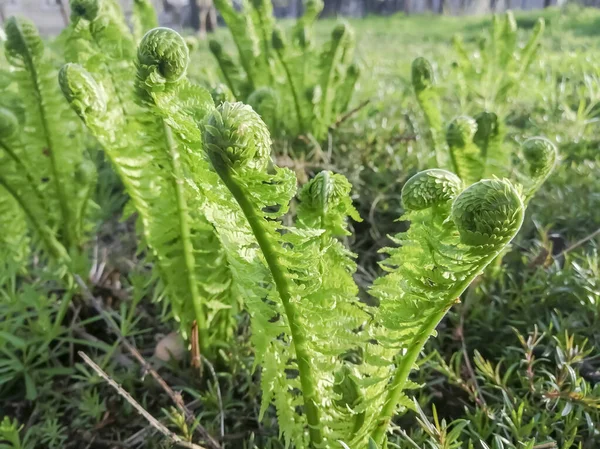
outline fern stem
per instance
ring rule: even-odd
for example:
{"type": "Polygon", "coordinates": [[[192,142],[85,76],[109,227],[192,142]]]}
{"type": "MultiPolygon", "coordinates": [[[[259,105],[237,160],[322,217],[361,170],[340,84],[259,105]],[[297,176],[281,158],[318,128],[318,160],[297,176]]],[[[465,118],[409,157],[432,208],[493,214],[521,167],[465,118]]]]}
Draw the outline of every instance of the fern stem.
{"type": "Polygon", "coordinates": [[[1,141],[0,142],[0,148],[4,150],[15,162],[24,173],[27,180],[31,185],[34,192],[36,196],[40,202],[40,205],[45,206],[45,202],[43,196],[39,190],[39,186],[32,174],[20,157],[16,154],[10,146],[1,141]]]}
{"type": "Polygon", "coordinates": [[[389,425],[394,414],[407,380],[414,364],[426,342],[433,332],[452,304],[434,314],[423,324],[418,334],[411,343],[407,352],[402,358],[390,385],[384,405],[379,415],[378,419],[377,426],[372,435],[373,440],[381,447],[389,425]]]}
{"type": "Polygon", "coordinates": [[[286,75],[290,88],[291,93],[294,101],[294,105],[297,117],[300,130],[301,133],[305,131],[305,127],[304,120],[302,116],[300,104],[299,97],[294,81],[293,77],[290,71],[289,67],[285,61],[283,55],[282,56],[278,50],[277,53],[278,57],[286,75]]]}
{"type": "Polygon", "coordinates": [[[217,170],[224,183],[230,191],[242,210],[253,232],[269,268],[286,313],[297,358],[298,369],[302,388],[305,409],[309,430],[310,439],[313,446],[317,447],[322,443],[323,439],[320,427],[320,414],[317,406],[318,398],[316,384],[310,363],[310,358],[307,348],[307,342],[305,334],[297,318],[297,311],[291,301],[291,295],[288,281],[278,260],[276,251],[272,244],[254,207],[243,190],[231,176],[229,169],[217,170]]]}
{"type": "Polygon", "coordinates": [[[180,162],[180,156],[174,139],[170,127],[163,121],[164,134],[171,166],[173,186],[175,191],[180,231],[181,241],[186,269],[186,277],[194,309],[198,331],[199,345],[202,355],[208,347],[208,332],[206,325],[203,300],[199,291],[195,276],[195,262],[191,240],[191,233],[187,215],[188,209],[183,186],[184,184],[182,169],[180,162]]]}
{"type": "Polygon", "coordinates": [[[448,146],[449,151],[448,152],[449,154],[452,167],[452,171],[460,178],[462,179],[462,176],[460,172],[460,167],[457,161],[455,153],[451,145],[448,146]]]}

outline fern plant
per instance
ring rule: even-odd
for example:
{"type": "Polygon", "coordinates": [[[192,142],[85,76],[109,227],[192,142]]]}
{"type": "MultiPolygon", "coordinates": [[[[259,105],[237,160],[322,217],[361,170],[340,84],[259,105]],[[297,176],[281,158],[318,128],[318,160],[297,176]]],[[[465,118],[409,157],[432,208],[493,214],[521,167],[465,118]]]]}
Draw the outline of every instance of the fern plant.
{"type": "Polygon", "coordinates": [[[349,25],[344,23],[337,25],[332,32],[330,40],[321,48],[317,48],[313,38],[313,24],[324,7],[321,0],[308,0],[302,17],[296,22],[289,37],[276,25],[272,13],[272,2],[267,0],[255,0],[243,3],[243,11],[236,11],[229,0],[216,0],[215,4],[229,28],[239,54],[239,64],[226,52],[218,41],[212,40],[209,46],[218,63],[223,80],[235,98],[253,106],[267,124],[272,135],[294,137],[305,134],[311,134],[318,140],[322,140],[338,117],[347,110],[354,88],[359,76],[359,68],[353,61],[355,41],[354,33],[349,25]]]}
{"type": "Polygon", "coordinates": [[[3,76],[6,82],[2,90],[3,100],[0,111],[0,155],[5,162],[0,170],[0,182],[19,205],[48,253],[63,265],[69,264],[70,256],[80,251],[85,241],[96,178],[95,165],[85,154],[82,128],[60,92],[56,80],[55,60],[45,47],[33,23],[23,18],[10,18],[6,23],[5,55],[9,65],[3,76]]]}
{"type": "MultiPolygon", "coordinates": [[[[154,253],[169,290],[171,302],[184,331],[196,320],[201,332],[200,343],[207,346],[212,329],[206,318],[214,300],[226,305],[224,298],[242,298],[252,320],[252,337],[256,352],[256,364],[262,366],[263,416],[274,403],[285,442],[299,448],[338,447],[342,443],[351,448],[384,447],[388,425],[399,407],[410,407],[405,391],[416,386],[407,379],[423,346],[447,311],[460,297],[471,281],[502,251],[519,230],[523,219],[525,188],[501,179],[483,180],[468,186],[456,175],[441,169],[419,173],[405,185],[402,195],[411,225],[407,233],[396,236],[398,247],[385,250],[391,255],[383,266],[388,273],[376,281],[371,290],[376,306],[361,303],[353,277],[356,267],[353,256],[339,238],[349,234],[347,218],[360,219],[350,200],[351,185],[343,176],[323,171],[301,189],[295,222],[287,215],[296,193],[297,179],[291,170],[274,166],[270,158],[270,136],[267,125],[249,105],[225,102],[215,108],[207,92],[185,79],[189,56],[184,40],[172,30],[158,28],[146,33],[139,46],[134,89],[113,96],[115,81],[102,65],[93,74],[74,62],[61,69],[60,86],[74,109],[107,150],[139,213],[146,241],[154,253]],[[123,113],[122,104],[132,105],[128,115],[123,113]],[[120,103],[125,94],[134,100],[120,103]]],[[[532,173],[543,173],[543,161],[553,162],[553,158],[541,158],[532,173]]]]}
{"type": "Polygon", "coordinates": [[[198,121],[213,104],[208,92],[190,83],[184,78],[190,58],[184,40],[174,31],[162,27],[149,31],[142,40],[135,59],[135,38],[126,30],[123,16],[113,8],[110,1],[86,2],[68,31],[67,45],[74,50],[69,53],[77,58],[62,68],[60,74],[60,85],[68,101],[104,149],[130,197],[130,206],[137,212],[140,228],[166,290],[173,314],[179,325],[181,334],[199,347],[202,354],[214,358],[219,342],[231,337],[235,322],[234,318],[240,299],[233,291],[231,276],[214,231],[197,204],[195,186],[190,180],[203,178],[203,167],[197,162],[199,150],[190,143],[197,132],[190,111],[198,121]],[[197,327],[199,340],[191,341],[197,327]]]}
{"type": "Polygon", "coordinates": [[[270,402],[275,403],[282,433],[296,447],[337,447],[341,442],[352,448],[383,447],[387,427],[399,406],[411,406],[403,391],[414,386],[407,379],[426,340],[433,334],[437,324],[474,278],[505,248],[521,226],[524,210],[522,191],[507,180],[483,180],[463,190],[463,182],[455,175],[443,170],[428,170],[413,177],[403,189],[403,201],[412,225],[406,234],[395,236],[400,247],[385,250],[391,255],[383,266],[389,273],[375,282],[370,294],[380,303],[376,308],[360,303],[352,276],[356,268],[351,254],[338,239],[347,233],[347,217],[359,218],[349,199],[350,184],[343,176],[322,172],[301,189],[296,226],[284,226],[279,219],[287,211],[295,190],[295,176],[290,170],[275,167],[269,173],[269,130],[253,110],[239,103],[223,103],[204,120],[204,148],[225,189],[217,183],[206,196],[224,211],[211,215],[230,261],[246,269],[233,272],[237,286],[244,288],[247,307],[253,319],[253,333],[257,362],[262,366],[263,414],[270,402]]]}
{"type": "Polygon", "coordinates": [[[503,119],[494,112],[484,111],[474,117],[464,116],[456,117],[445,127],[432,65],[424,58],[417,58],[412,65],[412,83],[419,104],[424,116],[435,159],[438,165],[453,171],[469,184],[494,176],[508,177],[527,186],[526,200],[528,201],[551,173],[558,158],[557,148],[547,139],[535,138],[524,141],[519,152],[513,154],[510,147],[505,143],[506,131],[503,119]],[[543,169],[537,169],[539,163],[543,169]]]}
{"type": "Polygon", "coordinates": [[[516,20],[512,12],[508,10],[503,16],[493,15],[492,24],[487,35],[480,40],[476,54],[469,54],[459,34],[453,38],[453,45],[456,55],[456,60],[454,66],[460,90],[467,96],[466,101],[482,100],[485,108],[490,108],[498,110],[504,107],[510,97],[518,93],[524,78],[539,52],[541,38],[545,28],[545,23],[543,17],[538,19],[528,40],[522,47],[518,45],[518,29],[516,20]]]}

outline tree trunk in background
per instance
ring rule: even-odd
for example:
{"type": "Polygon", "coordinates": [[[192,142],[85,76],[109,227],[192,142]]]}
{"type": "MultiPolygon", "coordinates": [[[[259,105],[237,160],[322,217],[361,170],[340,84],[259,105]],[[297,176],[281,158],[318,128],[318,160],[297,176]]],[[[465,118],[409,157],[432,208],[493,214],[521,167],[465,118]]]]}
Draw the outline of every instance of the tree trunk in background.
{"type": "Polygon", "coordinates": [[[493,14],[496,10],[497,0],[490,0],[490,10],[493,14]]]}
{"type": "Polygon", "coordinates": [[[66,28],[69,24],[69,12],[64,0],[57,0],[57,4],[59,5],[60,12],[65,26],[66,28]]]}
{"type": "Polygon", "coordinates": [[[189,8],[190,18],[189,16],[190,25],[194,30],[198,31],[200,28],[200,9],[197,0],[189,0],[189,8]]]}
{"type": "Polygon", "coordinates": [[[440,14],[444,14],[445,6],[445,0],[439,0],[438,9],[438,13],[440,14]]]}
{"type": "Polygon", "coordinates": [[[198,0],[199,2],[198,8],[199,20],[199,31],[200,37],[205,37],[207,33],[213,32],[217,25],[217,21],[216,10],[213,3],[213,0],[198,0]]]}
{"type": "Polygon", "coordinates": [[[544,8],[546,8],[550,6],[551,6],[551,0],[544,0],[544,8]]]}

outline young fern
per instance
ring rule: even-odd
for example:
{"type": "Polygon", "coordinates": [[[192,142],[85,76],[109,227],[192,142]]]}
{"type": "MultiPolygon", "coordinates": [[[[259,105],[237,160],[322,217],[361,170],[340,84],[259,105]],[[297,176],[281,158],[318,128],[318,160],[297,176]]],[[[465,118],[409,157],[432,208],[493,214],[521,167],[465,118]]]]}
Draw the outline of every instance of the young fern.
{"type": "Polygon", "coordinates": [[[439,96],[436,91],[435,81],[433,68],[427,59],[420,57],[413,61],[411,71],[413,88],[427,124],[427,130],[432,143],[435,157],[437,164],[442,167],[446,166],[448,157],[446,144],[444,136],[444,129],[439,96]]]}
{"type": "Polygon", "coordinates": [[[210,41],[210,49],[218,62],[223,79],[237,99],[249,103],[254,93],[265,88],[271,88],[281,106],[281,118],[277,126],[267,121],[272,134],[276,133],[294,137],[303,134],[311,134],[319,141],[326,136],[329,128],[347,109],[360,73],[358,66],[352,63],[354,52],[354,35],[348,24],[337,25],[332,33],[331,39],[319,52],[312,40],[312,27],[323,7],[323,2],[307,0],[304,14],[296,23],[291,32],[291,40],[287,39],[283,31],[274,25],[271,2],[263,0],[255,0],[243,3],[243,10],[239,12],[234,9],[229,0],[217,0],[216,4],[231,32],[239,54],[240,64],[236,64],[231,56],[225,53],[220,44],[215,41],[210,41]]]}
{"type": "MultiPolygon", "coordinates": [[[[189,339],[194,325],[198,326],[200,349],[205,356],[214,357],[217,342],[228,339],[232,333],[233,317],[240,299],[231,292],[231,279],[228,266],[223,263],[220,245],[211,226],[206,220],[195,202],[196,194],[190,180],[203,180],[202,161],[197,160],[202,148],[191,144],[202,140],[194,121],[214,106],[208,92],[187,82],[185,75],[189,61],[187,46],[177,32],[164,28],[156,28],[145,35],[139,47],[137,66],[133,60],[111,60],[103,45],[109,41],[100,38],[96,42],[95,51],[102,54],[88,54],[89,60],[80,61],[93,71],[93,75],[78,64],[67,64],[61,70],[60,83],[65,96],[91,132],[103,146],[123,184],[138,215],[144,238],[154,257],[175,317],[179,323],[182,335],[189,339]],[[194,111],[191,117],[186,111],[194,111]]],[[[94,27],[96,20],[110,27],[110,20],[118,20],[101,3],[96,16],[87,26],[94,27]]],[[[132,44],[131,36],[124,36],[122,46],[132,44]]]]}
{"type": "Polygon", "coordinates": [[[481,40],[477,56],[471,56],[462,44],[462,40],[458,37],[452,40],[458,59],[455,66],[468,91],[469,98],[473,100],[480,98],[484,100],[484,106],[500,111],[509,96],[517,94],[524,76],[539,50],[540,42],[545,26],[544,20],[539,18],[526,44],[522,47],[517,46],[517,24],[512,11],[507,11],[503,17],[494,16],[487,38],[481,40]]]}
{"type": "Polygon", "coordinates": [[[262,366],[263,412],[271,400],[275,403],[282,432],[297,447],[326,447],[342,440],[351,447],[366,447],[370,439],[382,444],[389,422],[399,404],[409,405],[403,391],[412,386],[407,379],[417,357],[439,321],[476,276],[505,248],[521,226],[524,210],[521,193],[507,180],[483,180],[462,191],[462,180],[441,169],[422,172],[406,183],[402,197],[412,226],[406,234],[395,237],[401,247],[387,250],[391,256],[384,265],[389,274],[376,281],[371,292],[379,301],[378,308],[359,303],[352,275],[356,269],[352,255],[337,238],[347,234],[346,217],[359,218],[349,198],[350,184],[341,176],[322,171],[300,191],[296,227],[284,226],[278,219],[286,212],[295,190],[295,178],[289,170],[274,167],[274,174],[267,174],[269,137],[265,125],[252,110],[240,104],[224,103],[204,120],[204,149],[226,189],[219,183],[203,194],[215,212],[210,215],[231,263],[246,270],[234,269],[235,284],[246,292],[246,305],[253,319],[253,340],[256,347],[256,362],[262,366]]]}
{"type": "Polygon", "coordinates": [[[381,327],[372,329],[378,344],[389,349],[390,362],[395,364],[395,372],[391,384],[384,383],[381,387],[386,392],[381,412],[372,417],[374,429],[371,436],[378,445],[383,443],[387,427],[395,411],[411,370],[425,342],[435,332],[435,327],[472,281],[491,261],[499,255],[517,233],[522,223],[525,209],[521,194],[509,181],[496,179],[479,181],[461,192],[462,182],[457,176],[444,170],[434,169],[418,173],[406,183],[402,192],[402,199],[410,225],[408,232],[395,238],[400,247],[386,250],[390,256],[384,264],[389,273],[375,282],[371,292],[380,302],[375,319],[381,327]]]}
{"type": "Polygon", "coordinates": [[[533,142],[543,141],[545,143],[534,149],[536,155],[544,158],[540,163],[543,167],[537,175],[527,164],[532,157],[529,153],[531,145],[524,141],[522,151],[518,158],[513,158],[509,146],[504,142],[506,131],[503,119],[493,112],[487,111],[481,112],[474,117],[460,116],[453,119],[444,130],[440,99],[436,88],[432,65],[425,58],[417,58],[412,64],[412,84],[419,104],[423,113],[438,166],[452,170],[468,185],[485,178],[490,178],[495,176],[511,178],[528,188],[524,200],[529,201],[553,170],[557,156],[557,150],[553,144],[543,138],[533,138],[533,142]],[[515,165],[513,159],[518,160],[515,165]],[[543,172],[544,176],[537,176],[543,172]]]}

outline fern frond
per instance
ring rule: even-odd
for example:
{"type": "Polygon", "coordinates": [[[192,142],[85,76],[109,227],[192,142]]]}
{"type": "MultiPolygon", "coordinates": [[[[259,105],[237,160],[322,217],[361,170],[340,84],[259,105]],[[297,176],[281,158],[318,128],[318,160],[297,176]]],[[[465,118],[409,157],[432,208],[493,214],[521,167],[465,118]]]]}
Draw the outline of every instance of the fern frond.
{"type": "Polygon", "coordinates": [[[441,170],[427,170],[416,175],[404,185],[402,198],[410,225],[408,232],[395,238],[402,246],[388,250],[390,257],[385,263],[388,274],[376,281],[371,292],[380,302],[376,320],[382,327],[373,329],[378,344],[390,349],[388,361],[396,366],[392,384],[384,383],[380,388],[386,389],[384,404],[379,414],[371,417],[374,428],[373,439],[380,445],[383,441],[387,426],[395,411],[410,372],[423,346],[441,319],[477,275],[505,248],[521,227],[525,208],[520,194],[509,181],[496,179],[477,182],[461,192],[461,181],[454,174],[441,170]]]}
{"type": "Polygon", "coordinates": [[[522,145],[522,154],[525,167],[521,169],[517,176],[524,187],[524,192],[525,202],[527,203],[550,175],[556,166],[559,156],[556,146],[546,139],[541,137],[536,137],[525,140],[522,145]]]}
{"type": "Polygon", "coordinates": [[[70,64],[62,68],[60,81],[65,95],[91,131],[103,145],[123,183],[139,216],[145,239],[156,260],[161,277],[166,287],[173,313],[184,337],[189,338],[194,321],[198,324],[201,350],[212,356],[213,342],[231,335],[232,319],[240,299],[231,292],[231,279],[213,228],[202,215],[197,203],[196,186],[190,185],[189,179],[202,179],[201,136],[196,124],[214,104],[207,90],[190,84],[185,77],[189,56],[184,40],[174,31],[164,28],[156,28],[145,35],[139,47],[137,71],[132,71],[122,86],[113,86],[121,80],[114,77],[102,66],[97,66],[97,74],[100,84],[81,66],[70,64]],[[128,97],[135,97],[140,104],[130,108],[128,114],[123,114],[118,103],[106,109],[105,104],[115,100],[107,97],[104,86],[113,92],[119,88],[128,97]],[[128,81],[135,77],[135,89],[127,93],[128,81]]]}
{"type": "Polygon", "coordinates": [[[483,111],[475,116],[477,130],[473,138],[473,143],[479,148],[480,156],[484,166],[484,172],[480,174],[477,180],[483,178],[489,178],[495,176],[508,176],[511,162],[510,157],[510,152],[504,144],[504,140],[506,133],[504,124],[494,112],[483,111]]]}
{"type": "Polygon", "coordinates": [[[260,40],[257,34],[252,18],[248,12],[249,7],[248,0],[244,0],[242,7],[243,12],[237,12],[232,5],[229,0],[215,0],[214,3],[224,20],[230,30],[237,48],[240,62],[247,76],[247,80],[252,91],[257,87],[261,85],[261,80],[265,73],[261,73],[261,69],[269,69],[260,62],[265,60],[261,58],[260,40]]]}
{"type": "Polygon", "coordinates": [[[307,0],[304,4],[304,12],[293,28],[292,34],[293,44],[303,49],[311,48],[313,42],[312,39],[312,29],[313,25],[324,8],[324,3],[320,0],[307,0]]]}
{"type": "MultiPolygon", "coordinates": [[[[319,67],[321,71],[320,80],[320,86],[322,94],[320,116],[320,120],[325,128],[335,119],[336,93],[339,86],[343,83],[348,65],[350,64],[355,44],[355,38],[352,30],[347,24],[343,23],[335,27],[332,33],[331,39],[326,45],[320,57],[319,67]]],[[[316,134],[320,135],[318,131],[316,134]]]]}
{"type": "Polygon", "coordinates": [[[236,99],[245,98],[248,93],[251,89],[244,77],[238,65],[233,60],[230,55],[225,52],[218,41],[211,39],[209,42],[209,49],[216,59],[225,82],[236,99]]]}
{"type": "Polygon", "coordinates": [[[26,218],[24,213],[15,199],[5,188],[0,187],[0,252],[2,255],[2,261],[3,269],[10,269],[19,270],[26,265],[30,253],[29,242],[26,218]]]}
{"type": "MultiPolygon", "coordinates": [[[[59,238],[69,250],[82,245],[84,230],[78,218],[81,210],[85,210],[90,203],[89,197],[80,194],[92,188],[90,184],[82,185],[75,175],[78,167],[84,162],[82,133],[80,125],[56,85],[57,74],[53,62],[32,22],[22,18],[10,18],[6,24],[7,40],[5,44],[7,58],[14,69],[13,75],[21,95],[25,120],[21,140],[32,162],[29,166],[33,177],[37,181],[36,185],[46,184],[43,189],[48,213],[45,220],[45,224],[57,229],[59,238]],[[57,217],[52,211],[60,211],[57,217]]],[[[87,179],[92,184],[94,179],[87,179]]]]}
{"type": "MultiPolygon", "coordinates": [[[[284,226],[277,219],[286,213],[295,190],[296,179],[291,171],[275,167],[274,175],[266,172],[270,159],[269,136],[266,127],[255,112],[243,105],[225,103],[207,118],[204,127],[205,148],[216,171],[235,200],[230,214],[244,219],[235,232],[250,236],[241,247],[232,242],[231,253],[254,257],[248,262],[257,267],[253,272],[262,272],[261,282],[239,279],[240,285],[249,284],[254,293],[248,296],[247,306],[253,319],[253,340],[256,347],[257,362],[262,366],[263,411],[272,400],[276,405],[281,427],[286,439],[299,447],[308,447],[306,428],[313,444],[318,446],[323,441],[334,442],[351,426],[350,420],[360,413],[353,410],[344,401],[356,402],[341,391],[352,376],[340,354],[350,354],[362,337],[352,332],[368,319],[356,300],[357,288],[352,279],[355,268],[353,257],[334,236],[346,234],[345,221],[348,214],[358,217],[348,198],[350,185],[343,177],[324,172],[307,184],[300,194],[299,224],[297,228],[284,226]],[[299,373],[293,379],[285,378],[290,371],[299,373]],[[253,249],[252,241],[261,249],[258,255],[253,249]],[[295,409],[301,405],[305,413],[298,415],[295,409]],[[329,407],[335,399],[338,405],[329,407]],[[259,289],[266,289],[266,296],[259,289]]],[[[232,241],[224,227],[216,226],[224,241],[232,241]]]]}

